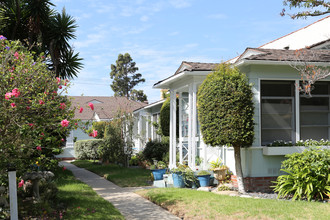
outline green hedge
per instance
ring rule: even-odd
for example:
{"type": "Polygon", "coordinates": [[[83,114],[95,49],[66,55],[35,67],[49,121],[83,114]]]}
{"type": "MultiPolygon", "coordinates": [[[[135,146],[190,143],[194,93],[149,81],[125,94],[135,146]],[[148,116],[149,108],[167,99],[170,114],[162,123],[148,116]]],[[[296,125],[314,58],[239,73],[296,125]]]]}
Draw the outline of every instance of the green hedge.
{"type": "MultiPolygon", "coordinates": [[[[169,136],[170,122],[170,98],[167,98],[167,99],[163,104],[160,111],[160,128],[163,135],[164,136],[169,136]]],[[[176,134],[178,137],[179,133],[179,102],[177,98],[176,100],[177,104],[176,115],[176,134]]]]}
{"type": "Polygon", "coordinates": [[[88,159],[97,159],[99,158],[98,149],[101,144],[102,146],[103,140],[101,139],[92,139],[90,140],[80,140],[76,142],[74,146],[76,160],[77,159],[83,160],[88,159]]]}
{"type": "Polygon", "coordinates": [[[149,141],[146,145],[142,153],[145,159],[151,162],[153,162],[153,159],[155,159],[159,161],[163,160],[163,159],[169,151],[169,142],[163,141],[162,142],[156,141],[149,141]]]}

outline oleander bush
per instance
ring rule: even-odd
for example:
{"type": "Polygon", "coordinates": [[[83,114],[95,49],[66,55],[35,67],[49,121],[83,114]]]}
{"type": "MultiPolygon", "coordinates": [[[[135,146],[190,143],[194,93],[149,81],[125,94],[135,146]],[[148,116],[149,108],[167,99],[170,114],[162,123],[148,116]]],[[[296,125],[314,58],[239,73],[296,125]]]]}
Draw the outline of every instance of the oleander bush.
{"type": "Polygon", "coordinates": [[[76,158],[80,160],[97,159],[99,159],[100,156],[98,152],[99,147],[103,144],[103,140],[101,139],[92,139],[88,140],[82,140],[76,141],[74,147],[76,158]]]}
{"type": "Polygon", "coordinates": [[[282,167],[281,171],[287,173],[278,177],[275,182],[274,191],[277,192],[279,197],[286,198],[292,198],[292,200],[302,200],[307,199],[308,201],[315,200],[321,200],[325,198],[329,198],[330,192],[330,149],[323,149],[314,147],[300,153],[296,153],[285,156],[289,158],[282,162],[282,167]]]}

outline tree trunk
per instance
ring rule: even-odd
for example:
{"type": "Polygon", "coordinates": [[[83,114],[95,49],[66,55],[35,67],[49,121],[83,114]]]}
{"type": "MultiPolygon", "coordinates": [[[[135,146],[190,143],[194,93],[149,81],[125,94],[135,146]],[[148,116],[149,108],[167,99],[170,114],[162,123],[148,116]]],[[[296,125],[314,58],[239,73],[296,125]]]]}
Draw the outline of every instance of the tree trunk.
{"type": "Polygon", "coordinates": [[[241,159],[240,146],[233,146],[234,148],[235,161],[236,173],[237,178],[238,188],[239,193],[245,193],[245,191],[243,175],[241,163],[241,159]]]}

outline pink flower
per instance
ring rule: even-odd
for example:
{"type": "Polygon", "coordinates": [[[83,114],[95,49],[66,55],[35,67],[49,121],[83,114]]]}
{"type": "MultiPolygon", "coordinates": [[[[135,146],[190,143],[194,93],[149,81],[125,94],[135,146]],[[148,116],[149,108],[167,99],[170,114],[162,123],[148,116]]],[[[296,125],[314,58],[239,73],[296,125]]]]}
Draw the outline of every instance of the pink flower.
{"type": "Polygon", "coordinates": [[[73,123],[77,126],[79,124],[77,123],[73,123]]]}
{"type": "Polygon", "coordinates": [[[41,135],[44,136],[44,134],[45,133],[41,132],[41,135]]]}
{"type": "Polygon", "coordinates": [[[18,186],[19,188],[23,187],[24,183],[24,180],[23,179],[19,182],[18,186]]]}
{"type": "Polygon", "coordinates": [[[20,91],[16,88],[15,87],[12,91],[12,95],[16,97],[18,97],[20,95],[20,91]]]}
{"type": "Polygon", "coordinates": [[[33,127],[35,125],[32,123],[27,124],[31,127],[33,127]]]}
{"type": "Polygon", "coordinates": [[[64,142],[65,141],[62,137],[61,141],[64,142]]]}
{"type": "Polygon", "coordinates": [[[82,113],[83,112],[83,108],[81,107],[79,111],[79,113],[82,113]]]}
{"type": "Polygon", "coordinates": [[[64,103],[60,103],[60,109],[63,109],[64,110],[66,106],[66,104],[64,103]]]}
{"type": "Polygon", "coordinates": [[[28,110],[32,107],[27,106],[26,109],[27,110],[28,110]]]}
{"type": "Polygon", "coordinates": [[[62,127],[68,127],[69,123],[70,122],[66,119],[62,120],[61,123],[62,127]]]}
{"type": "Polygon", "coordinates": [[[9,92],[5,94],[5,99],[8,100],[10,99],[13,94],[9,92]]]}
{"type": "Polygon", "coordinates": [[[11,103],[11,107],[14,108],[16,107],[16,104],[15,103],[11,103]]]}
{"type": "Polygon", "coordinates": [[[94,137],[96,137],[98,133],[97,130],[93,130],[92,135],[92,137],[96,138],[94,137]]]}
{"type": "Polygon", "coordinates": [[[57,78],[56,76],[57,84],[60,84],[61,80],[58,76],[57,78]]]}
{"type": "Polygon", "coordinates": [[[93,103],[88,103],[89,107],[93,110],[94,110],[94,106],[93,103]]]}
{"type": "Polygon", "coordinates": [[[64,167],[62,168],[64,172],[67,168],[65,167],[64,167]]]}
{"type": "Polygon", "coordinates": [[[40,105],[45,104],[43,100],[40,99],[39,102],[40,105]]]}
{"type": "Polygon", "coordinates": [[[39,151],[41,151],[42,150],[40,146],[38,146],[35,148],[39,151]]]}
{"type": "Polygon", "coordinates": [[[16,51],[14,55],[17,60],[19,57],[18,51],[17,53],[16,51]]]}
{"type": "Polygon", "coordinates": [[[62,86],[61,85],[57,88],[62,89],[62,86]]]}

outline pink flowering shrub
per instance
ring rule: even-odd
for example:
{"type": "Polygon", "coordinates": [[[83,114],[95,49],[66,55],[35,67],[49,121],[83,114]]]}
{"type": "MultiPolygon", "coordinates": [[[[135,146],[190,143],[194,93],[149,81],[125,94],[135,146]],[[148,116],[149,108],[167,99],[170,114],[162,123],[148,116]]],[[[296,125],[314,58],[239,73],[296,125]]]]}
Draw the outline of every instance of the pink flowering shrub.
{"type": "Polygon", "coordinates": [[[70,100],[64,95],[67,89],[65,85],[69,82],[54,77],[54,73],[48,70],[43,55],[37,57],[22,46],[20,42],[16,41],[9,41],[5,39],[0,39],[0,100],[0,112],[1,116],[0,121],[0,185],[6,184],[7,180],[7,168],[8,164],[14,164],[16,168],[18,177],[34,168],[32,166],[38,162],[40,168],[49,170],[53,165],[57,166],[57,160],[54,159],[54,155],[59,154],[64,143],[63,141],[67,136],[70,130],[76,128],[79,123],[73,119],[74,115],[74,110],[71,106],[70,100]],[[63,90],[58,90],[60,85],[63,90]]]}

